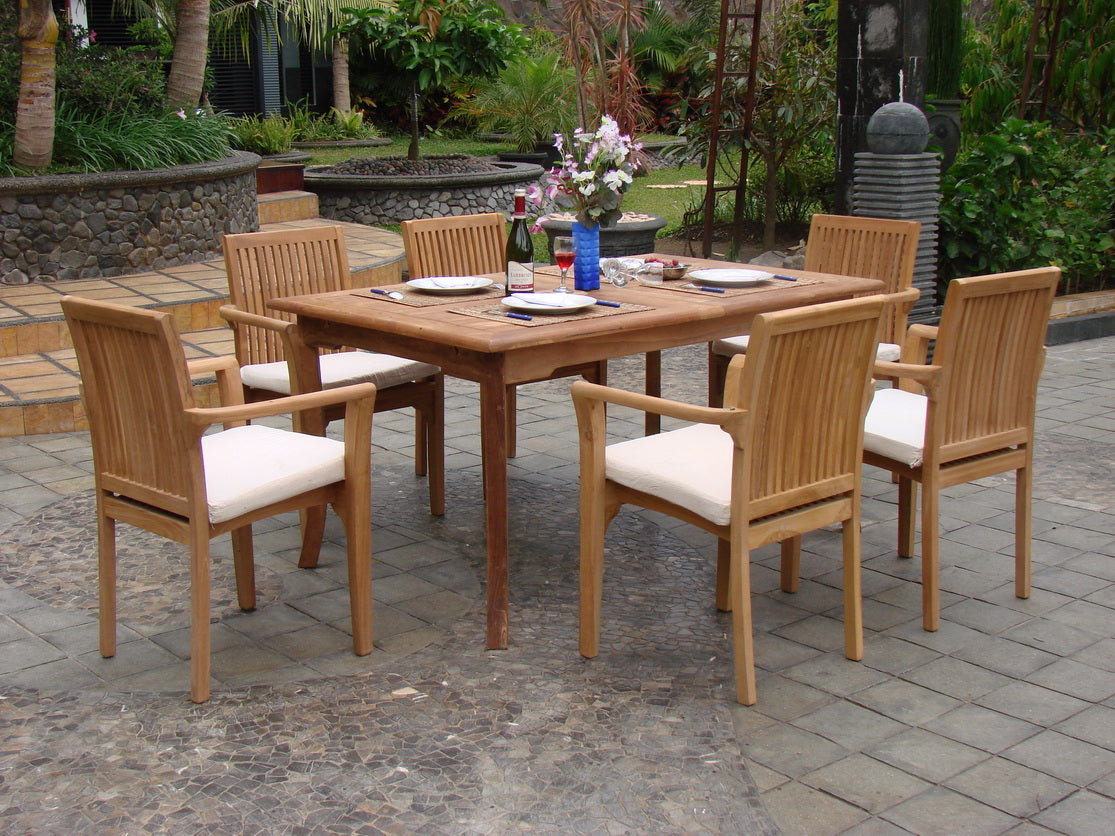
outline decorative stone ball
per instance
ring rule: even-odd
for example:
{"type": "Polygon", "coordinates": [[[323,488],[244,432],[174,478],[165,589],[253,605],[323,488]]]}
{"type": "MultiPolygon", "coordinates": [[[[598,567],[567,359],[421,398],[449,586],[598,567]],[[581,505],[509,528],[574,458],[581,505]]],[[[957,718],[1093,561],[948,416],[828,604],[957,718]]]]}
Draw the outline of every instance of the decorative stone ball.
{"type": "Polygon", "coordinates": [[[928,143],[930,132],[927,118],[915,105],[903,102],[892,102],[883,105],[870,117],[866,130],[866,141],[870,151],[879,154],[918,154],[924,151],[928,143]]]}

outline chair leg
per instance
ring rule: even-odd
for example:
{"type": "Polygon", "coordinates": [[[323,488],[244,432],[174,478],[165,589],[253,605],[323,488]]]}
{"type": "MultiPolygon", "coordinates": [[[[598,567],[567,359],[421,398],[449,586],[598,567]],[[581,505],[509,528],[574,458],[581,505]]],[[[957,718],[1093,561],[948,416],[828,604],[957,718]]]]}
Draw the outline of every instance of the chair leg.
{"type": "Polygon", "coordinates": [[[414,428],[415,440],[414,471],[416,476],[427,476],[429,466],[428,455],[430,440],[429,426],[430,416],[421,409],[416,407],[414,417],[415,423],[414,428]]]}
{"type": "Polygon", "coordinates": [[[204,703],[210,699],[210,653],[211,649],[210,630],[210,553],[207,526],[203,523],[193,523],[189,532],[191,559],[190,589],[191,603],[191,646],[190,691],[191,700],[196,703],[204,703]]]}
{"type": "Polygon", "coordinates": [[[723,403],[725,380],[729,359],[712,351],[711,342],[708,347],[708,405],[714,407],[721,407],[723,403]]]}
{"type": "Polygon", "coordinates": [[[1030,464],[1016,470],[1015,551],[1016,597],[1025,599],[1030,597],[1031,590],[1032,520],[1032,470],[1030,464]]]}
{"type": "Polygon", "coordinates": [[[931,477],[922,482],[922,557],[923,627],[926,631],[934,632],[939,628],[940,617],[939,570],[939,538],[938,523],[939,489],[935,478],[931,477]]]}
{"type": "Polygon", "coordinates": [[[797,593],[799,586],[801,551],[801,536],[797,535],[781,541],[781,590],[787,593],[797,593]]]}
{"type": "Polygon", "coordinates": [[[859,515],[844,521],[842,527],[845,647],[846,658],[858,661],[862,660],[864,652],[862,601],[861,544],[861,529],[859,515]]]}
{"type": "Polygon", "coordinates": [[[344,525],[346,537],[350,608],[354,653],[358,656],[368,655],[373,649],[372,614],[372,570],[371,529],[370,484],[363,487],[346,483],[343,496],[337,507],[344,525]]]}
{"type": "Polygon", "coordinates": [[[116,563],[115,520],[101,512],[98,507],[97,520],[98,554],[99,639],[100,654],[107,659],[116,655],[116,563]]]}
{"type": "Polygon", "coordinates": [[[730,594],[731,572],[731,547],[729,539],[718,538],[717,547],[716,596],[716,605],[718,610],[722,612],[730,612],[732,605],[730,594]]]}
{"type": "Polygon", "coordinates": [[[302,537],[301,548],[298,564],[299,568],[317,568],[324,533],[326,512],[326,505],[304,508],[299,511],[301,533],[302,537]]]}
{"type": "Polygon", "coordinates": [[[608,521],[604,485],[600,483],[587,484],[582,480],[580,500],[579,639],[579,651],[586,659],[598,656],[601,616],[605,533],[608,521]]]}
{"type": "Polygon", "coordinates": [[[898,556],[908,558],[914,555],[915,530],[915,517],[917,501],[917,483],[909,478],[900,476],[898,482],[898,556]]]}
{"type": "Polygon", "coordinates": [[[254,565],[254,551],[251,524],[231,531],[231,536],[234,559],[235,580],[237,589],[238,603],[241,610],[248,611],[254,610],[256,606],[256,591],[254,565]]]}
{"type": "Polygon", "coordinates": [[[506,385],[506,424],[507,458],[514,458],[517,454],[516,446],[517,442],[517,388],[515,384],[506,385]]]}
{"type": "Polygon", "coordinates": [[[751,594],[749,552],[745,538],[746,533],[734,532],[730,535],[731,541],[730,600],[732,611],[735,676],[738,702],[744,705],[754,705],[757,700],[754,663],[753,630],[751,608],[751,594]]]}
{"type": "Polygon", "coordinates": [[[440,516],[445,513],[445,478],[444,379],[442,375],[438,375],[434,399],[428,420],[425,434],[428,468],[428,485],[431,515],[440,516]]]}

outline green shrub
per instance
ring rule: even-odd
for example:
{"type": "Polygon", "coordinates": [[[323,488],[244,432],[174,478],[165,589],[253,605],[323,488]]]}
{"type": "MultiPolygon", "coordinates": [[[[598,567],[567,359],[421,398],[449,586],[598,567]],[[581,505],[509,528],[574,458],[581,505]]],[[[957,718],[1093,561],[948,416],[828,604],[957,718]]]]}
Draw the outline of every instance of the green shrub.
{"type": "Polygon", "coordinates": [[[324,116],[311,111],[307,103],[303,101],[290,107],[287,118],[292,132],[292,140],[296,142],[352,140],[372,139],[379,136],[379,132],[370,124],[365,122],[363,113],[357,109],[344,113],[332,107],[328,115],[324,116]]]}
{"type": "Polygon", "coordinates": [[[1112,185],[1115,181],[1115,130],[1108,128],[1095,135],[1071,136],[1059,133],[1047,124],[1008,120],[995,132],[983,136],[959,157],[943,178],[940,222],[942,243],[940,273],[942,284],[956,277],[1001,272],[1053,264],[1063,268],[1062,293],[1081,293],[1115,286],[1115,208],[1112,201],[1112,185]]]}
{"type": "Polygon", "coordinates": [[[289,121],[277,115],[267,117],[247,116],[228,120],[232,135],[231,144],[236,148],[265,156],[290,152],[295,130],[289,121]]]}
{"type": "MultiPolygon", "coordinates": [[[[62,171],[98,171],[150,169],[220,159],[229,153],[227,120],[217,116],[177,113],[158,115],[136,115],[126,120],[110,115],[90,116],[76,112],[72,107],[61,107],[56,118],[53,163],[48,173],[62,171]]],[[[0,123],[0,176],[16,176],[22,173],[11,167],[14,126],[10,123],[0,123]]]]}

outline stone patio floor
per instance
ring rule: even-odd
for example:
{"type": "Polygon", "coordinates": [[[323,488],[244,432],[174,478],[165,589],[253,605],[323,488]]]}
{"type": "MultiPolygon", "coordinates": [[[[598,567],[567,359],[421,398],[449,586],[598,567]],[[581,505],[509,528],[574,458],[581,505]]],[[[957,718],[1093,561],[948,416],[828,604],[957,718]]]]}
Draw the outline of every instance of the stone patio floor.
{"type": "MultiPolygon", "coordinates": [[[[359,660],[349,651],[341,537],[334,518],[320,569],[298,571],[296,518],[256,526],[261,606],[246,615],[232,605],[227,539],[215,544],[213,700],[204,707],[188,703],[183,552],[141,533],[122,536],[120,649],[111,661],[96,652],[95,564],[88,435],[73,433],[0,438],[0,820],[10,833],[590,833],[1060,833],[1093,836],[1115,828],[1115,337],[1050,348],[1041,387],[1034,503],[1034,593],[1025,602],[1012,595],[1012,478],[994,478],[950,490],[942,504],[942,628],[931,635],[920,630],[920,563],[895,557],[896,492],[886,473],[867,469],[864,511],[865,659],[859,664],[843,658],[838,531],[806,537],[800,592],[780,592],[774,548],[753,554],[759,703],[749,709],[734,704],[726,617],[712,607],[712,537],[655,514],[625,511],[611,529],[602,656],[585,662],[576,651],[576,431],[566,380],[520,388],[519,455],[512,463],[511,649],[483,651],[483,529],[476,386],[447,381],[448,512],[441,520],[425,514],[425,482],[411,475],[411,416],[378,414],[373,432],[376,651],[359,660]]],[[[664,389],[669,396],[702,402],[705,376],[704,346],[665,352],[664,389]]],[[[612,363],[612,384],[641,387],[641,360],[612,363]]],[[[609,421],[619,438],[639,433],[640,417],[617,408],[609,421]]]]}

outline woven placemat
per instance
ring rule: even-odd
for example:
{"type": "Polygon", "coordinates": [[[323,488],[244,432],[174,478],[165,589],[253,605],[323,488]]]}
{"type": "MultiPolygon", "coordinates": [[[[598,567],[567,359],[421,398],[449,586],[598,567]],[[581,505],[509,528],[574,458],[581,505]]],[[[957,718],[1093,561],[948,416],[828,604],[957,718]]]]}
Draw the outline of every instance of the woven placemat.
{"type": "Polygon", "coordinates": [[[653,307],[625,302],[616,307],[597,305],[570,313],[562,314],[540,314],[528,319],[509,317],[507,313],[520,313],[501,307],[492,307],[490,302],[472,304],[466,307],[452,308],[451,312],[525,326],[534,326],[552,324],[614,315],[655,309],[653,307]]]}
{"type": "Polygon", "coordinates": [[[442,305],[460,303],[462,298],[475,299],[486,299],[501,298],[504,294],[502,287],[491,286],[483,290],[467,294],[432,294],[414,290],[404,284],[398,284],[377,288],[377,290],[392,291],[398,291],[403,294],[403,298],[397,299],[366,289],[355,291],[351,294],[364,298],[380,299],[384,301],[418,307],[442,305]]]}
{"type": "Polygon", "coordinates": [[[744,287],[728,287],[718,288],[722,293],[716,291],[704,290],[690,285],[694,281],[687,277],[677,280],[665,280],[662,284],[652,283],[639,283],[644,287],[684,292],[713,297],[721,296],[725,297],[751,294],[763,292],[788,286],[803,286],[819,283],[817,279],[802,278],[789,282],[783,279],[771,279],[761,284],[744,287]]]}

